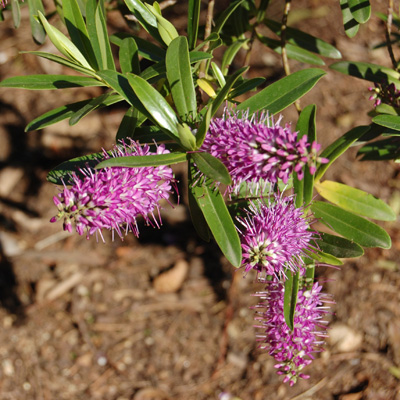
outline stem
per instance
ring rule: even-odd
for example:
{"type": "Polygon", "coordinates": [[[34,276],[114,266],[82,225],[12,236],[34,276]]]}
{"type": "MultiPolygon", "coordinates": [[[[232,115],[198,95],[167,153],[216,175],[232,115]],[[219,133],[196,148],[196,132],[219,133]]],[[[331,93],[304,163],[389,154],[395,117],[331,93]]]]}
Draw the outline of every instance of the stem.
{"type": "Polygon", "coordinates": [[[388,14],[387,19],[385,36],[386,36],[387,47],[392,64],[395,71],[398,71],[398,66],[394,54],[390,37],[391,33],[392,22],[393,16],[393,0],[389,0],[388,5],[388,14]]]}
{"type": "MultiPolygon", "coordinates": [[[[281,53],[283,66],[285,73],[287,76],[291,74],[290,69],[290,68],[287,56],[286,43],[286,33],[288,16],[290,11],[291,5],[291,0],[285,0],[285,4],[284,11],[282,19],[281,32],[281,49],[282,49],[281,53]]],[[[300,115],[301,110],[300,101],[296,100],[295,105],[296,109],[300,115]]]]}
{"type": "MultiPolygon", "coordinates": [[[[212,24],[213,14],[214,10],[215,0],[209,0],[207,11],[205,28],[204,41],[211,34],[212,24]]],[[[199,76],[201,78],[205,76],[205,72],[207,60],[203,60],[200,66],[199,76]]],[[[209,42],[208,42],[204,45],[203,50],[206,53],[209,47],[209,42]]]]}

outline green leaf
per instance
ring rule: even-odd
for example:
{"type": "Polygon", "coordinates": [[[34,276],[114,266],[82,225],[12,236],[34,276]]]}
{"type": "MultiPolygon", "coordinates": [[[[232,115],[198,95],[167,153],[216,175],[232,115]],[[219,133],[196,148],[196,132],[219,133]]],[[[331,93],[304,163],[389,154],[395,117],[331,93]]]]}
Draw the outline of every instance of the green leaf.
{"type": "Polygon", "coordinates": [[[199,170],[208,178],[212,181],[219,182],[223,184],[228,185],[232,184],[231,177],[225,165],[221,161],[210,154],[203,152],[194,152],[189,154],[191,158],[195,163],[199,170]]]}
{"type": "Polygon", "coordinates": [[[214,75],[217,80],[220,87],[223,87],[226,83],[224,75],[218,66],[215,62],[211,62],[211,65],[213,72],[214,75]]]}
{"type": "Polygon", "coordinates": [[[387,249],[391,247],[391,239],[384,229],[373,223],[359,216],[344,210],[334,205],[318,201],[315,201],[311,207],[314,216],[331,229],[348,239],[353,241],[365,247],[379,247],[387,249]]]}
{"type": "Polygon", "coordinates": [[[102,95],[92,99],[80,109],[75,112],[74,112],[69,121],[69,125],[72,126],[78,123],[82,118],[98,108],[103,104],[104,104],[105,99],[110,96],[111,93],[105,93],[102,95]]]}
{"type": "Polygon", "coordinates": [[[178,120],[176,115],[171,107],[161,94],[142,78],[128,73],[128,80],[136,95],[145,108],[157,123],[161,127],[169,131],[177,140],[179,137],[177,128],[178,120]]]}
{"type": "Polygon", "coordinates": [[[212,113],[212,107],[208,107],[207,111],[204,116],[203,119],[200,124],[198,131],[196,135],[196,148],[200,148],[203,143],[210,124],[212,113]]]}
{"type": "Polygon", "coordinates": [[[46,34],[43,26],[40,22],[36,17],[39,11],[44,14],[45,13],[43,5],[41,0],[28,0],[29,13],[29,17],[32,34],[33,38],[36,43],[41,44],[44,42],[46,34]]]}
{"type": "Polygon", "coordinates": [[[159,42],[164,43],[159,33],[158,28],[158,24],[156,16],[146,7],[144,3],[138,0],[124,0],[128,8],[147,32],[149,32],[151,36],[159,42]]]}
{"type": "Polygon", "coordinates": [[[324,182],[315,184],[315,187],[320,195],[325,199],[342,208],[353,213],[377,220],[388,221],[392,221],[396,220],[396,216],[392,209],[383,201],[361,190],[336,182],[325,180],[324,182]]]}
{"type": "Polygon", "coordinates": [[[158,143],[165,142],[171,142],[170,137],[162,131],[159,127],[153,126],[138,126],[135,130],[133,138],[143,144],[145,143],[150,144],[154,144],[154,140],[158,143]]]}
{"type": "Polygon", "coordinates": [[[358,151],[357,155],[362,155],[361,161],[373,161],[392,160],[396,161],[400,159],[400,148],[398,138],[393,137],[383,140],[376,141],[372,143],[368,144],[363,147],[358,151]]]}
{"type": "Polygon", "coordinates": [[[186,153],[178,153],[171,153],[152,155],[139,156],[113,157],[103,161],[98,164],[95,168],[98,169],[108,167],[143,167],[167,165],[175,164],[180,163],[186,161],[186,153]]]}
{"type": "Polygon", "coordinates": [[[248,109],[250,115],[258,111],[266,109],[272,114],[275,114],[283,110],[312,89],[319,79],[326,74],[322,69],[311,68],[296,72],[270,85],[255,95],[241,103],[237,108],[239,110],[244,110],[248,109]]]}
{"type": "Polygon", "coordinates": [[[96,0],[88,0],[86,5],[87,23],[87,27],[88,33],[93,50],[100,70],[115,70],[115,66],[112,53],[108,36],[105,18],[103,12],[103,5],[102,1],[97,2],[96,0]]]}
{"type": "Polygon", "coordinates": [[[320,156],[328,159],[330,161],[326,164],[321,164],[318,168],[315,175],[315,181],[319,181],[322,177],[331,164],[342,154],[355,142],[367,132],[370,128],[370,126],[358,126],[349,131],[339,138],[325,149],[320,155],[320,156]]]}
{"type": "Polygon", "coordinates": [[[89,39],[89,35],[79,6],[76,0],[70,0],[68,1],[63,1],[62,4],[65,23],[72,41],[89,63],[93,69],[98,70],[98,64],[91,44],[89,39]]]}
{"type": "Polygon", "coordinates": [[[233,61],[235,57],[241,48],[245,46],[249,41],[249,39],[238,39],[233,42],[225,51],[222,58],[221,64],[222,74],[225,75],[228,73],[229,67],[233,61]]]}
{"type": "Polygon", "coordinates": [[[8,87],[35,90],[44,90],[59,89],[79,87],[101,86],[105,86],[104,83],[92,78],[88,77],[65,75],[37,75],[19,76],[8,78],[0,82],[0,87],[8,87]]]}
{"type": "Polygon", "coordinates": [[[228,96],[228,99],[233,99],[245,93],[254,89],[265,82],[266,78],[259,77],[257,78],[246,79],[231,91],[228,96]]]}
{"type": "Polygon", "coordinates": [[[119,54],[119,59],[122,73],[129,73],[140,74],[139,53],[138,47],[134,39],[131,37],[123,40],[120,47],[119,54]]]}
{"type": "Polygon", "coordinates": [[[42,13],[38,11],[39,18],[47,34],[54,45],[61,53],[72,60],[74,60],[85,68],[90,70],[94,70],[93,69],[78,48],[62,33],[56,28],[50,25],[42,13]]]}
{"type": "Polygon", "coordinates": [[[187,29],[189,48],[192,49],[196,46],[198,32],[201,2],[201,0],[189,0],[188,5],[188,20],[187,29]]]}
{"type": "Polygon", "coordinates": [[[284,285],[285,289],[284,290],[284,313],[285,321],[290,330],[293,330],[294,326],[294,318],[296,306],[298,298],[299,282],[299,273],[293,273],[289,271],[287,274],[287,278],[284,285]]]}
{"type": "Polygon", "coordinates": [[[179,36],[171,42],[167,50],[166,57],[166,66],[167,76],[175,106],[181,119],[187,121],[191,119],[195,119],[197,106],[195,89],[194,87],[190,63],[188,46],[186,38],[182,36],[179,36]]]}
{"type": "Polygon", "coordinates": [[[384,114],[395,115],[395,116],[400,115],[400,110],[398,107],[394,107],[384,103],[382,103],[375,107],[375,112],[380,114],[384,114]]]}
{"type": "Polygon", "coordinates": [[[238,70],[227,78],[225,86],[221,88],[214,100],[213,99],[212,106],[211,117],[215,115],[221,105],[225,100],[229,93],[231,89],[234,85],[241,75],[247,71],[249,67],[243,67],[238,70]]]}
{"type": "MultiPolygon", "coordinates": [[[[298,180],[298,173],[294,174],[293,180],[293,184],[296,195],[296,207],[300,207],[304,205],[308,205],[311,203],[313,195],[314,179],[314,175],[310,174],[308,166],[306,164],[303,168],[304,176],[302,180],[298,180]]],[[[304,135],[308,138],[307,142],[311,143],[316,140],[316,105],[310,105],[303,109],[299,117],[296,127],[296,131],[298,131],[297,140],[299,141],[304,135]]]]}
{"type": "Polygon", "coordinates": [[[369,0],[348,0],[348,5],[350,9],[350,11],[353,17],[357,22],[361,24],[366,23],[369,19],[371,15],[371,8],[369,0]]]}
{"type": "MultiPolygon", "coordinates": [[[[39,130],[56,123],[71,117],[74,113],[93,100],[91,99],[86,100],[62,106],[45,113],[40,116],[36,118],[27,125],[25,129],[26,132],[34,130],[39,130]]],[[[123,100],[121,96],[116,94],[112,94],[114,95],[109,95],[99,107],[108,106],[123,100]]]]}
{"type": "MultiPolygon", "coordinates": [[[[306,50],[316,53],[329,58],[338,59],[342,58],[340,51],[330,44],[320,39],[297,29],[289,27],[286,27],[285,35],[287,40],[291,43],[306,50]]],[[[271,30],[279,36],[281,35],[281,28],[282,24],[276,21],[266,19],[264,22],[271,30]]]]}
{"type": "Polygon", "coordinates": [[[128,137],[133,137],[137,124],[138,119],[137,116],[137,110],[132,107],[130,107],[124,116],[118,129],[116,136],[116,140],[119,140],[128,137]]]}
{"type": "Polygon", "coordinates": [[[23,53],[32,54],[52,61],[65,66],[69,68],[82,73],[88,75],[95,77],[97,77],[96,76],[95,72],[91,69],[90,70],[82,66],[78,63],[75,61],[62,57],[55,55],[51,53],[36,51],[23,51],[19,53],[23,53]]]}
{"type": "Polygon", "coordinates": [[[47,176],[47,180],[52,183],[59,185],[68,184],[70,180],[71,174],[73,172],[77,172],[81,168],[91,167],[93,168],[99,161],[103,156],[103,152],[98,152],[100,153],[96,153],[78,157],[64,162],[60,164],[51,170],[47,176]]]}
{"type": "Polygon", "coordinates": [[[11,0],[11,6],[12,16],[14,27],[14,28],[18,29],[20,25],[21,19],[21,14],[19,2],[18,0],[11,0]]]}
{"type": "Polygon", "coordinates": [[[342,261],[331,254],[318,250],[314,251],[306,251],[310,258],[320,264],[325,264],[337,266],[343,265],[342,261]]]}
{"type": "Polygon", "coordinates": [[[213,29],[213,33],[215,33],[219,34],[227,21],[231,15],[236,9],[238,7],[242,4],[244,0],[237,0],[233,2],[229,4],[229,5],[221,14],[217,19],[215,22],[215,25],[213,29]]]}
{"type": "MultiPolygon", "coordinates": [[[[298,61],[304,63],[321,66],[325,65],[324,61],[321,58],[305,49],[299,47],[291,44],[287,42],[285,46],[287,53],[287,57],[298,61]]],[[[258,35],[259,40],[273,50],[279,54],[283,54],[282,53],[281,41],[276,40],[265,37],[258,35]]]]}
{"type": "Polygon", "coordinates": [[[160,36],[165,44],[166,44],[168,47],[172,40],[173,40],[179,36],[179,35],[176,29],[167,19],[163,18],[159,10],[152,6],[146,3],[144,3],[147,8],[154,14],[157,20],[157,25],[160,36]]]}
{"type": "Polygon", "coordinates": [[[148,60],[155,62],[157,62],[165,59],[165,55],[166,51],[154,44],[146,40],[136,36],[124,32],[120,32],[110,36],[110,42],[118,46],[121,46],[124,39],[129,38],[133,38],[137,44],[138,48],[139,55],[148,60]]]}
{"type": "Polygon", "coordinates": [[[340,5],[342,13],[343,23],[346,35],[351,38],[355,36],[357,33],[359,28],[359,24],[358,23],[354,18],[350,10],[349,3],[348,5],[348,0],[340,0],[340,5]]]}
{"type": "Polygon", "coordinates": [[[318,240],[318,244],[320,248],[324,253],[332,255],[338,258],[354,258],[362,256],[364,252],[363,248],[357,244],[344,238],[333,235],[326,233],[321,233],[321,240],[318,240]]]}
{"type": "Polygon", "coordinates": [[[393,83],[400,85],[399,79],[400,75],[399,73],[389,68],[374,64],[362,62],[357,62],[341,61],[330,65],[330,68],[341,73],[352,76],[362,79],[381,84],[382,82],[393,83]]]}
{"type": "Polygon", "coordinates": [[[179,138],[180,142],[185,150],[190,151],[192,151],[196,149],[196,141],[195,137],[190,128],[187,124],[183,123],[184,124],[178,124],[177,126],[179,138]]]}
{"type": "Polygon", "coordinates": [[[378,115],[372,119],[373,122],[379,125],[398,131],[400,131],[400,116],[384,115],[378,115]]]}
{"type": "Polygon", "coordinates": [[[224,255],[231,263],[235,267],[240,267],[242,258],[242,254],[239,236],[222,196],[218,189],[211,189],[206,183],[192,187],[192,192],[216,241],[224,255]]]}

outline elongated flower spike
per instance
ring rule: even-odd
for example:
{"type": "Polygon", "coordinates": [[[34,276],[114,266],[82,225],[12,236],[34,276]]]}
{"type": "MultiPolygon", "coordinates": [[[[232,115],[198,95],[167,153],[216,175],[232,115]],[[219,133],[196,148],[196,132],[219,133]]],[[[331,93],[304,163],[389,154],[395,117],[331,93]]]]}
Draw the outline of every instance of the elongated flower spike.
{"type": "Polygon", "coordinates": [[[242,264],[246,273],[253,269],[259,274],[270,275],[284,280],[288,271],[294,272],[304,267],[302,257],[306,255],[305,251],[314,251],[315,247],[316,232],[310,230],[310,224],[308,219],[304,217],[304,209],[295,207],[293,196],[285,197],[281,195],[275,194],[267,202],[259,200],[251,203],[249,207],[245,212],[246,216],[236,218],[241,225],[237,227],[239,234],[243,251],[242,264]]]}
{"type": "Polygon", "coordinates": [[[319,150],[317,143],[308,143],[305,135],[297,142],[297,132],[292,132],[288,123],[283,128],[280,124],[282,116],[275,122],[274,118],[263,112],[260,116],[254,115],[250,117],[246,112],[235,112],[226,108],[222,118],[215,118],[211,121],[209,130],[200,150],[206,151],[222,161],[227,168],[232,178],[233,183],[230,188],[231,192],[237,191],[242,182],[255,184],[256,192],[259,188],[258,184],[265,182],[275,183],[280,179],[286,184],[293,172],[297,172],[302,180],[302,168],[307,164],[311,173],[315,172],[317,163],[328,163],[327,159],[318,157],[315,152],[319,150]]]}
{"type": "MultiPolygon", "coordinates": [[[[138,237],[139,233],[136,218],[141,215],[147,223],[158,227],[161,221],[158,222],[155,213],[159,211],[159,202],[163,199],[168,199],[173,189],[176,185],[171,167],[166,166],[142,167],[138,168],[116,167],[95,170],[87,168],[80,170],[80,174],[73,173],[71,176],[73,184],[70,188],[65,183],[62,192],[52,198],[58,209],[58,214],[52,218],[49,222],[63,221],[64,230],[72,232],[74,224],[76,231],[80,235],[86,234],[88,238],[96,232],[103,238],[102,233],[103,228],[115,232],[122,238],[130,230],[138,237]]],[[[114,147],[111,153],[111,157],[132,156],[142,156],[154,154],[150,150],[148,144],[142,147],[131,139],[129,143],[122,142],[114,147]]],[[[158,145],[156,154],[170,153],[163,145],[158,145]]],[[[109,154],[104,150],[104,159],[110,158],[109,154]]]]}
{"type": "Polygon", "coordinates": [[[275,366],[278,375],[284,376],[283,382],[293,386],[299,378],[308,379],[309,375],[302,373],[303,369],[312,362],[315,353],[323,351],[322,346],[327,336],[326,328],[327,322],[323,318],[329,311],[328,303],[334,303],[330,295],[321,293],[322,286],[317,283],[313,284],[311,288],[302,287],[299,291],[294,316],[294,329],[292,330],[286,325],[284,314],[284,283],[277,281],[271,281],[266,284],[265,291],[259,292],[254,295],[261,298],[261,302],[255,307],[257,325],[254,327],[262,329],[261,333],[257,335],[257,341],[261,342],[259,348],[267,350],[272,357],[278,362],[275,366]]]}

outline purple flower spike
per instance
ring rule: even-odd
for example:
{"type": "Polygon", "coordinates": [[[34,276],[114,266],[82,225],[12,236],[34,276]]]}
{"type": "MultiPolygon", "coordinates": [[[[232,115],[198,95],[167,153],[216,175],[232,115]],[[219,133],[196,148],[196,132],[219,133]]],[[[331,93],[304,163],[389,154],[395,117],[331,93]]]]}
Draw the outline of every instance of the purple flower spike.
{"type": "Polygon", "coordinates": [[[312,242],[315,238],[315,232],[309,230],[309,222],[304,216],[304,208],[295,208],[294,197],[286,197],[275,195],[273,200],[269,199],[269,204],[259,201],[251,203],[246,216],[237,218],[244,228],[238,228],[241,240],[241,245],[243,250],[242,263],[245,269],[245,273],[253,269],[260,273],[274,276],[281,279],[285,279],[287,271],[296,271],[304,265],[301,257],[305,255],[305,250],[313,251],[312,242]]]}
{"type": "MultiPolygon", "coordinates": [[[[128,231],[132,231],[135,235],[139,235],[136,220],[138,216],[142,216],[148,224],[160,225],[155,216],[155,210],[159,211],[159,200],[168,199],[175,182],[171,168],[167,166],[160,166],[156,167],[142,167],[138,168],[116,167],[94,170],[89,168],[80,170],[81,174],[71,173],[73,184],[71,188],[64,185],[63,191],[52,199],[60,212],[49,221],[51,222],[63,220],[64,230],[73,232],[73,223],[80,236],[86,233],[87,238],[95,233],[99,233],[103,240],[102,229],[115,231],[122,238],[128,231]]],[[[157,153],[150,153],[148,144],[142,147],[137,143],[131,140],[128,144],[122,141],[119,145],[115,145],[112,152],[112,157],[133,156],[140,156],[169,153],[163,144],[157,147],[157,153]]],[[[104,159],[110,158],[109,154],[104,150],[104,159]]]]}
{"type": "Polygon", "coordinates": [[[283,308],[284,304],[284,286],[282,282],[272,281],[267,284],[265,291],[256,293],[262,300],[255,308],[257,312],[255,319],[260,324],[255,327],[260,328],[265,332],[257,335],[257,340],[262,342],[259,347],[269,351],[270,355],[274,357],[277,363],[274,367],[278,369],[277,374],[284,376],[283,382],[293,386],[299,377],[308,380],[309,376],[302,373],[303,368],[310,364],[314,358],[314,353],[323,351],[322,346],[327,335],[326,330],[327,321],[322,320],[330,308],[323,303],[333,303],[332,296],[321,293],[322,287],[316,282],[310,289],[302,288],[299,292],[294,317],[294,329],[290,330],[285,321],[283,308]]]}
{"type": "Polygon", "coordinates": [[[299,172],[304,165],[308,165],[311,171],[315,171],[316,162],[327,162],[323,159],[318,159],[314,150],[307,141],[307,137],[303,136],[300,141],[297,141],[297,132],[292,132],[289,123],[284,127],[280,126],[281,116],[276,123],[273,118],[264,113],[258,117],[254,115],[248,120],[248,113],[230,111],[226,107],[223,118],[214,118],[211,122],[210,127],[203,144],[200,150],[208,152],[223,162],[231,175],[233,183],[231,191],[238,190],[239,185],[244,182],[251,182],[255,184],[257,189],[262,182],[276,183],[280,179],[286,184],[293,171],[299,172]]]}

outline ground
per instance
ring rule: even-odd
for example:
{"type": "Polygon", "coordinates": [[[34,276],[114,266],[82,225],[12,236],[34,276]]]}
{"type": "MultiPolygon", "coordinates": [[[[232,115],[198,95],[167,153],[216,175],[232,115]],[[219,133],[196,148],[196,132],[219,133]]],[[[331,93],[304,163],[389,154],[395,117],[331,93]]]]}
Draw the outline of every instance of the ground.
{"type": "MultiPolygon", "coordinates": [[[[223,391],[244,400],[320,399],[325,400],[400,400],[400,335],[399,286],[400,232],[398,222],[381,223],[393,239],[392,250],[369,249],[362,258],[346,261],[341,268],[319,267],[318,278],[335,298],[326,350],[306,369],[311,378],[292,387],[282,384],[273,367],[274,361],[257,347],[252,309],[257,300],[250,294],[262,289],[251,274],[245,278],[226,261],[215,245],[202,242],[196,235],[188,217],[184,190],[179,205],[173,210],[165,203],[162,230],[141,226],[141,237],[137,239],[130,235],[124,241],[107,239],[105,244],[62,232],[60,224],[50,224],[49,220],[57,212],[51,200],[58,190],[46,180],[46,174],[52,167],[69,158],[111,147],[124,109],[117,107],[91,114],[74,127],[61,123],[40,131],[25,133],[24,128],[32,119],[58,105],[83,99],[98,92],[97,87],[84,91],[40,92],[0,89],[0,303],[0,399],[22,400],[26,399],[195,400],[216,399],[223,391]]],[[[326,68],[328,73],[302,101],[302,106],[314,102],[318,105],[317,124],[319,139],[324,146],[354,126],[369,123],[368,83],[343,76],[326,68]]],[[[341,26],[339,5],[328,1],[303,1],[293,6],[297,25],[337,46],[346,60],[368,61],[390,65],[385,49],[372,50],[373,46],[384,39],[384,28],[375,15],[352,41],[346,37],[341,26]]],[[[332,167],[328,177],[370,192],[389,202],[399,215],[400,194],[399,169],[393,162],[363,163],[356,160],[355,148],[332,167]]],[[[0,24],[0,79],[15,75],[38,73],[63,73],[59,67],[18,51],[40,48],[32,46],[26,11],[24,7],[21,28],[14,31],[10,16],[0,24]]],[[[280,71],[279,58],[257,47],[253,54],[251,76],[272,76],[280,71]]],[[[112,32],[125,25],[117,14],[112,14],[112,32]]],[[[295,108],[285,111],[285,121],[296,120],[295,108]]],[[[185,25],[181,14],[177,12],[174,20],[179,30],[185,25]]],[[[385,10],[383,2],[375,2],[374,11],[385,10]]],[[[184,171],[177,168],[177,178],[184,182],[184,171]]],[[[48,51],[51,47],[47,42],[39,50],[48,51]]],[[[292,62],[293,70],[305,67],[292,62]]],[[[273,9],[280,15],[277,2],[273,9]]]]}

